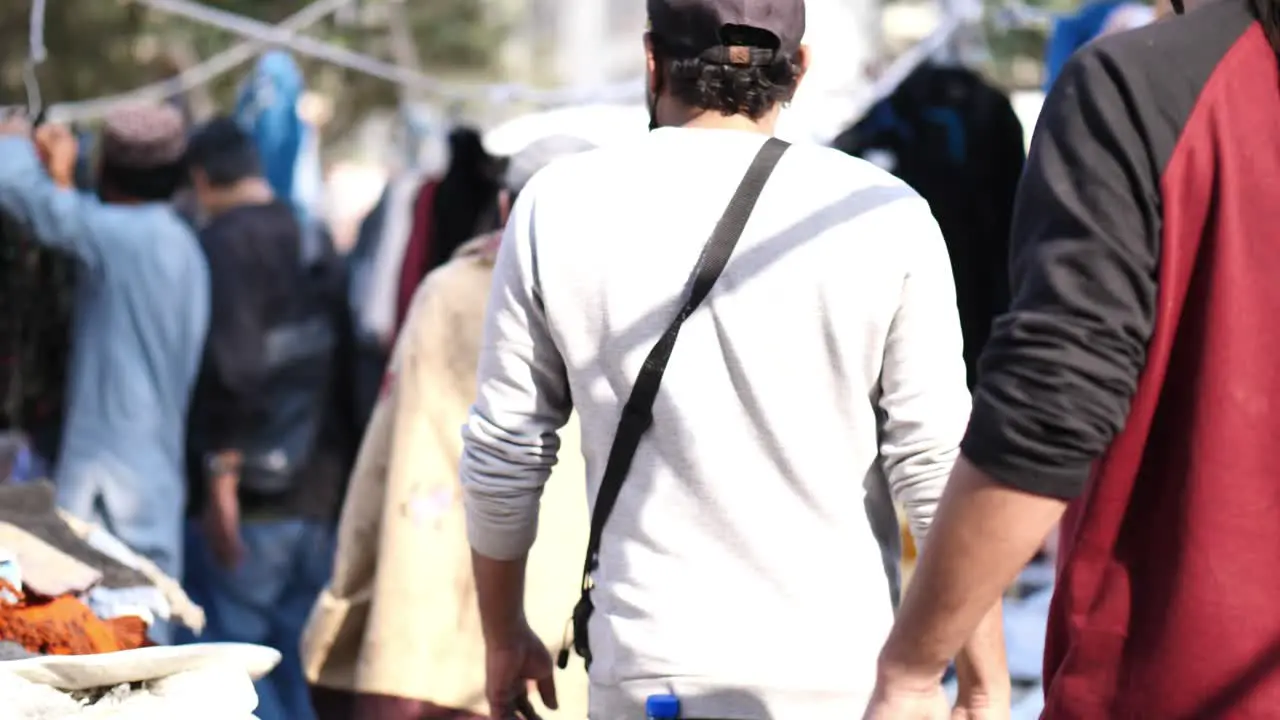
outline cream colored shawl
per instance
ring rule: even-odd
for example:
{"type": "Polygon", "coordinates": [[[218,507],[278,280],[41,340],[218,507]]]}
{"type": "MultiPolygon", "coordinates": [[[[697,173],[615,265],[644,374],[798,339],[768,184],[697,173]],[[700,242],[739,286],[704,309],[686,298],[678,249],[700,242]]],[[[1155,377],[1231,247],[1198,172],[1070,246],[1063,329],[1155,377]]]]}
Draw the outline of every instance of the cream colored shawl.
{"type": "MultiPolygon", "coordinates": [[[[393,356],[383,393],[365,435],[342,513],[333,579],[313,610],[302,644],[304,666],[310,682],[331,689],[396,696],[484,714],[484,654],[458,477],[462,427],[475,392],[475,374],[492,269],[490,239],[464,245],[454,260],[429,276],[417,292],[393,356]]],[[[554,654],[561,647],[567,618],[576,599],[588,521],[577,421],[564,429],[560,460],[543,496],[539,538],[530,555],[526,593],[527,617],[554,654]]],[[[568,670],[556,673],[561,711],[544,716],[580,720],[586,717],[587,679],[576,657],[568,670]]]]}

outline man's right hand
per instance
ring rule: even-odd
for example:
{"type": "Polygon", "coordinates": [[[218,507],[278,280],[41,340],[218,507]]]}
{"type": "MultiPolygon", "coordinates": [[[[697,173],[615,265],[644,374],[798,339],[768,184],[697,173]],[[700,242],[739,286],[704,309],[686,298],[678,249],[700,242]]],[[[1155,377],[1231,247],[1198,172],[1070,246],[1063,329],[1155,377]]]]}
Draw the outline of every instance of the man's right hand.
{"type": "Polygon", "coordinates": [[[878,687],[866,712],[863,720],[949,720],[953,715],[942,687],[938,686],[928,690],[899,688],[882,686],[878,687]]]}
{"type": "Polygon", "coordinates": [[[54,182],[64,188],[74,187],[75,168],[79,153],[79,146],[75,135],[65,126],[53,124],[45,124],[37,129],[35,135],[36,146],[41,158],[54,182]]]}
{"type": "Polygon", "coordinates": [[[526,623],[515,638],[499,644],[486,643],[486,693],[492,720],[540,720],[540,716],[534,709],[529,697],[529,684],[535,685],[543,704],[553,710],[558,708],[554,678],[554,667],[550,652],[526,623]]]}
{"type": "Polygon", "coordinates": [[[878,670],[876,687],[863,720],[948,720],[953,716],[941,683],[941,673],[915,671],[886,662],[882,656],[878,670]]]}

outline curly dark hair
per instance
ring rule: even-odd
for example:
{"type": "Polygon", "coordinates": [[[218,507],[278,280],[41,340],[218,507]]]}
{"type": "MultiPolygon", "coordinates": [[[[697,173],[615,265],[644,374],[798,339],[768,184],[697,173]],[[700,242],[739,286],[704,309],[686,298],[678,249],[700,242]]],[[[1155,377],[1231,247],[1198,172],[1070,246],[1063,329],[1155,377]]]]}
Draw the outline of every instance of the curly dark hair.
{"type": "Polygon", "coordinates": [[[683,58],[663,60],[663,88],[684,105],[730,116],[740,114],[758,120],[781,103],[789,102],[794,95],[802,69],[791,57],[779,56],[769,65],[742,66],[713,63],[700,58],[683,58]]]}

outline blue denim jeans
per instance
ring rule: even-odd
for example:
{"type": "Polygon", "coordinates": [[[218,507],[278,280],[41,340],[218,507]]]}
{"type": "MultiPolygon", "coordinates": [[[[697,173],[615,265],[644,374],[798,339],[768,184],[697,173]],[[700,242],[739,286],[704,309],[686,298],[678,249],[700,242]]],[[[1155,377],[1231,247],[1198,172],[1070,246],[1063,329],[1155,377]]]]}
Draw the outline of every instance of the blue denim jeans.
{"type": "Polygon", "coordinates": [[[331,525],[299,520],[244,521],[241,531],[246,557],[238,567],[229,571],[216,564],[198,522],[188,526],[186,590],[193,600],[205,608],[208,625],[199,642],[236,642],[262,644],[279,650],[284,657],[279,667],[256,685],[260,703],[255,714],[261,720],[316,720],[300,658],[301,634],[315,601],[329,580],[336,543],[336,531],[331,525]]]}

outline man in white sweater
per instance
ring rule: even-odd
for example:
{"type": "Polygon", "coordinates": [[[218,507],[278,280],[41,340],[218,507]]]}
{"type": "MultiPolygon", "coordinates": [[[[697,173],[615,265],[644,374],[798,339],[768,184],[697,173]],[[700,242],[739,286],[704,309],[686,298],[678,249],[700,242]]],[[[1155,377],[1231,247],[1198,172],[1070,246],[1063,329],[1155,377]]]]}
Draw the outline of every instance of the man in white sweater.
{"type": "MultiPolygon", "coordinates": [[[[893,622],[892,588],[880,548],[896,541],[891,496],[904,506],[917,539],[923,541],[966,426],[970,407],[951,269],[942,236],[926,202],[892,176],[835,150],[799,145],[784,153],[718,283],[681,329],[645,433],[604,531],[590,595],[595,609],[589,624],[592,720],[643,719],[648,695],[678,695],[684,718],[846,720],[862,715],[877,681],[877,653],[893,622]]],[[[494,719],[520,716],[529,680],[551,694],[551,656],[529,629],[521,610],[525,556],[537,534],[539,498],[558,449],[557,432],[575,407],[581,418],[587,496],[594,505],[619,418],[646,355],[679,310],[703,245],[806,70],[803,0],[648,0],[651,30],[646,38],[654,131],[636,144],[606,148],[556,162],[533,178],[515,205],[496,264],[479,372],[478,398],[465,431],[461,471],[488,661],[488,692],[494,719]]],[[[1008,681],[997,607],[961,657],[962,705],[974,711],[1007,705],[1008,681]]],[[[918,718],[950,713],[938,689],[908,688],[886,705],[918,718]]]]}

